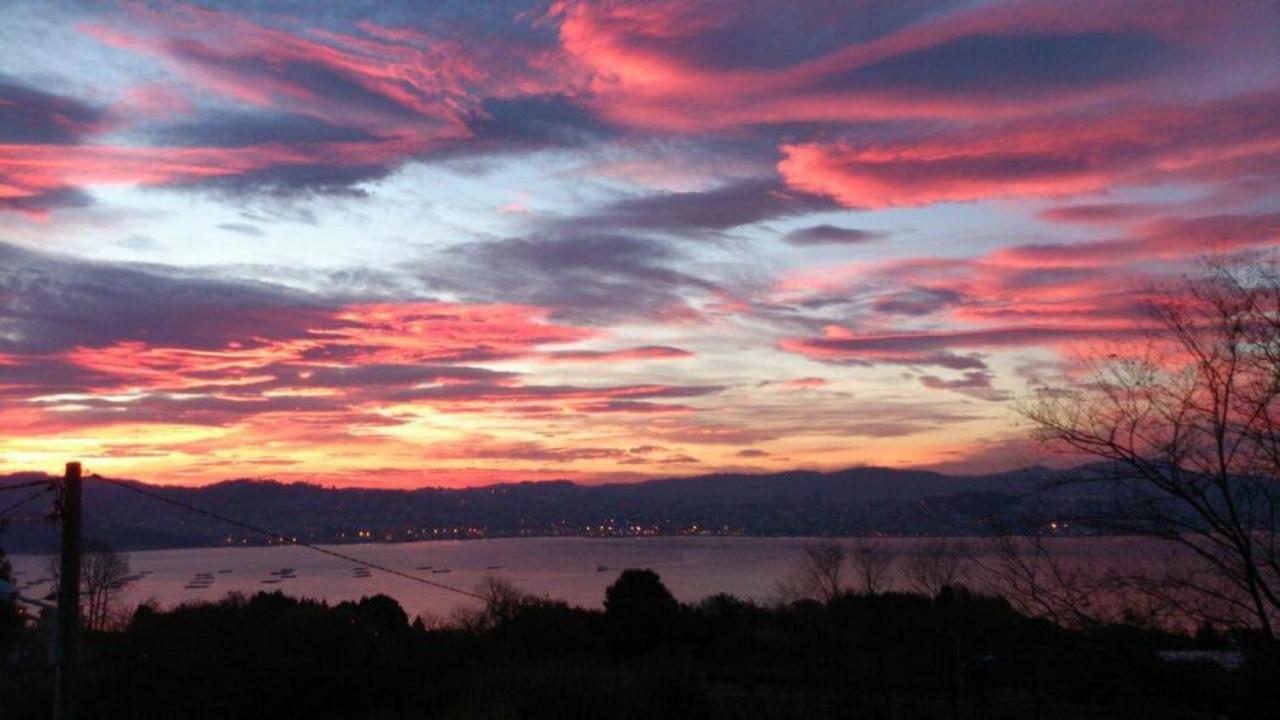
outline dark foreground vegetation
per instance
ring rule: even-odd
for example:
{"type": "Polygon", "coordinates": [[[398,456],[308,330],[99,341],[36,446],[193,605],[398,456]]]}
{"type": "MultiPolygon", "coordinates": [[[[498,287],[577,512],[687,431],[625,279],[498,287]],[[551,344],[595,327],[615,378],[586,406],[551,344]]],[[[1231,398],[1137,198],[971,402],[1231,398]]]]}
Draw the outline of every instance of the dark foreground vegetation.
{"type": "MultiPolygon", "coordinates": [[[[83,718],[1140,718],[1280,717],[1277,661],[1269,644],[1206,632],[1194,638],[1116,624],[1075,631],[1019,614],[1003,600],[947,587],[934,598],[913,594],[840,594],[825,602],[806,600],[767,608],[722,595],[691,605],[678,605],[652,571],[626,571],[608,591],[603,612],[526,596],[496,580],[484,589],[485,608],[439,628],[410,620],[394,600],[381,595],[333,605],[270,593],[160,611],[143,606],[120,631],[92,633],[86,646],[83,718]],[[1210,661],[1161,661],[1156,651],[1242,649],[1243,664],[1232,670],[1210,661]]],[[[6,615],[3,639],[7,663],[0,677],[0,714],[11,720],[49,717],[50,682],[40,625],[23,627],[6,615]]]]}

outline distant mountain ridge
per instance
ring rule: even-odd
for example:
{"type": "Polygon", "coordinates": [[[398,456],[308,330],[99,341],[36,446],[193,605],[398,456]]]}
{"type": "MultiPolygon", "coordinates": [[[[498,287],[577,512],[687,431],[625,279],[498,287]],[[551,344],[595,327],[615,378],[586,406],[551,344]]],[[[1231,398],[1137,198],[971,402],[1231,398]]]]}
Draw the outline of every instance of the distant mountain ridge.
{"type": "MultiPolygon", "coordinates": [[[[793,471],[769,474],[717,474],[617,484],[581,485],[566,481],[523,482],[468,488],[371,489],[339,488],[264,480],[232,480],[199,487],[139,485],[167,497],[301,539],[327,543],[541,535],[738,534],[750,535],[891,534],[970,534],[984,532],[992,515],[1014,521],[1035,488],[1063,472],[1036,467],[1000,474],[953,476],[922,470],[860,467],[831,472],[793,471]]],[[[124,549],[259,544],[264,539],[209,518],[163,504],[124,488],[89,479],[85,488],[85,535],[124,549]]],[[[10,552],[48,551],[57,546],[53,526],[38,516],[50,503],[41,501],[18,512],[0,535],[0,544],[10,552]]],[[[0,476],[0,487],[46,477],[36,472],[0,476]]]]}

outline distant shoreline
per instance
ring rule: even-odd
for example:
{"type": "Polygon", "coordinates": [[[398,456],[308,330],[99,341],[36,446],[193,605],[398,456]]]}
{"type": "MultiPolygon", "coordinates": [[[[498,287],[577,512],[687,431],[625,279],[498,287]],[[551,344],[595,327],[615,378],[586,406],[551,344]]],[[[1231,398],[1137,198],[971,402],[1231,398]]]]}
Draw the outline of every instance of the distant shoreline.
{"type": "MultiPolygon", "coordinates": [[[[489,541],[530,540],[639,541],[683,539],[691,540],[706,539],[850,541],[865,539],[892,541],[944,538],[978,541],[999,537],[996,533],[976,534],[880,534],[846,535],[709,533],[694,534],[600,535],[574,534],[513,535],[496,535],[417,539],[377,540],[358,540],[342,542],[308,541],[310,545],[339,548],[399,546],[417,544],[437,544],[477,543],[489,541]]],[[[143,553],[191,550],[255,550],[269,548],[306,547],[295,543],[260,543],[187,545],[112,548],[125,553],[143,553]]],[[[1151,538],[1126,534],[1075,531],[1047,536],[1015,532],[1012,537],[1025,538],[1040,537],[1048,541],[1089,539],[1138,540],[1152,541],[1151,538]]],[[[3,543],[3,533],[0,533],[0,548],[4,548],[11,558],[41,556],[57,550],[13,550],[3,543]]]]}

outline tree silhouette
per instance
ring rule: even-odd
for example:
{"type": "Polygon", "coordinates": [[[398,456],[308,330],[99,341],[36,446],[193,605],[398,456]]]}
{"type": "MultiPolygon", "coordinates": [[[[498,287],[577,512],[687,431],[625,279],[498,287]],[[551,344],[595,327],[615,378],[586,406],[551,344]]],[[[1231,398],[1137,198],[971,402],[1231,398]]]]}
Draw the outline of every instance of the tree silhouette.
{"type": "Polygon", "coordinates": [[[608,616],[621,619],[644,618],[655,618],[671,614],[678,606],[678,602],[662,582],[658,574],[650,569],[627,569],[622,572],[619,577],[606,591],[604,605],[608,616]]]}
{"type": "Polygon", "coordinates": [[[946,588],[955,586],[963,580],[967,566],[972,556],[972,550],[967,542],[960,539],[938,537],[925,540],[909,559],[905,573],[913,589],[921,594],[931,597],[937,596],[946,588]]]}
{"type": "Polygon", "coordinates": [[[1041,391],[1023,410],[1040,440],[1102,460],[1095,473],[1078,481],[1103,486],[1114,504],[1074,520],[1111,531],[1156,538],[1180,547],[1189,561],[1181,566],[1170,564],[1167,576],[1145,588],[1165,601],[1187,600],[1183,608],[1215,624],[1253,627],[1274,638],[1280,621],[1280,377],[1280,274],[1274,266],[1215,264],[1201,277],[1191,278],[1151,304],[1154,327],[1139,353],[1120,351],[1098,358],[1083,358],[1083,378],[1041,391]]]}
{"type": "Polygon", "coordinates": [[[850,553],[855,578],[861,591],[872,594],[883,592],[888,589],[890,574],[897,559],[884,544],[869,538],[860,538],[854,541],[850,553]]]}
{"type": "Polygon", "coordinates": [[[842,545],[834,541],[805,542],[802,546],[802,553],[797,566],[789,576],[778,583],[778,594],[783,601],[790,602],[807,599],[815,599],[824,602],[828,602],[846,591],[843,579],[846,552],[842,545]]]}
{"type": "MultiPolygon", "coordinates": [[[[87,538],[83,544],[81,563],[81,612],[85,627],[95,630],[105,630],[114,627],[124,619],[125,611],[119,605],[119,599],[130,571],[129,556],[116,552],[109,544],[87,538]]],[[[56,584],[61,568],[57,555],[48,558],[48,566],[56,584]]]]}
{"type": "Polygon", "coordinates": [[[649,569],[628,569],[623,571],[615,582],[607,588],[604,601],[605,614],[610,626],[610,639],[615,650],[624,654],[646,651],[660,644],[669,636],[679,605],[656,573],[649,569]]]}

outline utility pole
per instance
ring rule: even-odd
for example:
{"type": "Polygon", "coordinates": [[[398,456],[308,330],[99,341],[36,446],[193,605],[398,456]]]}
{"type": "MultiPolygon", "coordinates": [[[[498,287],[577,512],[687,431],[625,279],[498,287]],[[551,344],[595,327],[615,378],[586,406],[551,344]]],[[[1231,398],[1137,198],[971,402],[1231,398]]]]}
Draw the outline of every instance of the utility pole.
{"type": "Polygon", "coordinates": [[[60,494],[59,513],[61,524],[60,586],[57,597],[57,639],[55,659],[56,664],[54,684],[54,720],[74,720],[76,716],[79,625],[80,621],[81,531],[81,465],[77,462],[68,462],[60,494]]]}

